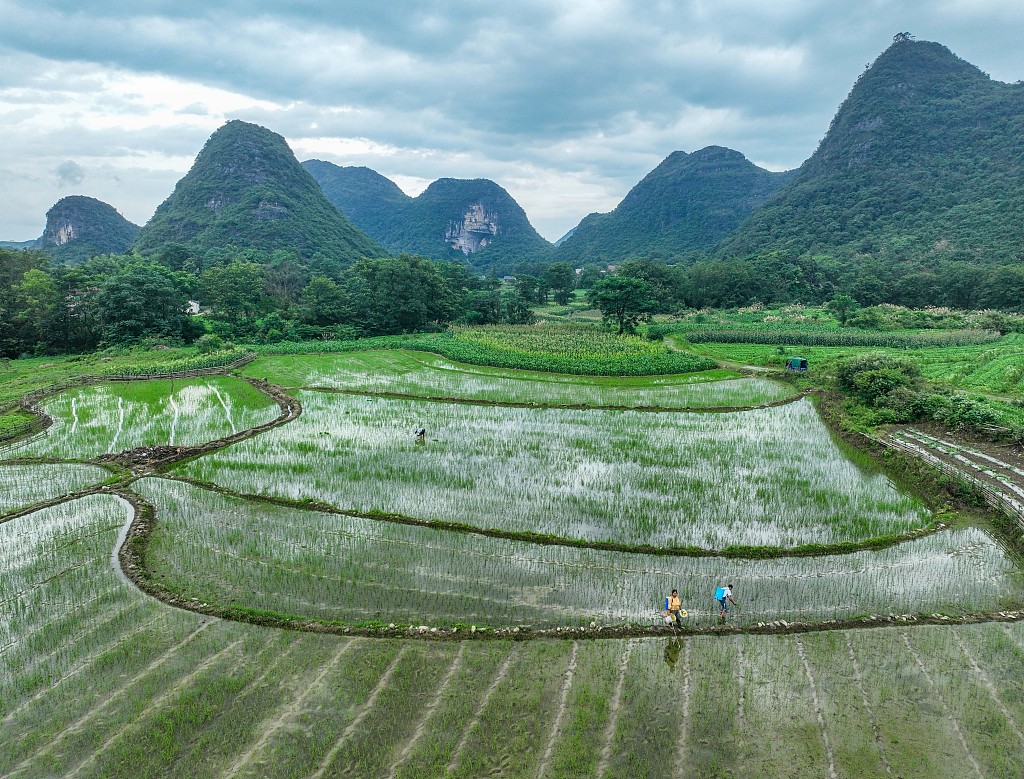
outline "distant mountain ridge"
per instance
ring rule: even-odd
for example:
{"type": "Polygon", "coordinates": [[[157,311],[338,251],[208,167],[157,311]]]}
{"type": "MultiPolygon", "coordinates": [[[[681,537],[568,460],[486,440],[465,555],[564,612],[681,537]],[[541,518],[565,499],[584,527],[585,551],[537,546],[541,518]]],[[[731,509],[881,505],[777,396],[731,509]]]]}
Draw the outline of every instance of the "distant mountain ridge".
{"type": "Polygon", "coordinates": [[[383,252],[371,238],[355,227],[323,194],[317,183],[298,163],[283,137],[257,125],[236,120],[228,122],[210,136],[187,175],[178,182],[173,193],[161,204],[135,240],[135,248],[142,253],[154,253],[166,244],[177,243],[197,252],[230,245],[269,251],[285,248],[307,259],[319,251],[341,262],[351,262],[365,256],[380,256],[383,252]]]}
{"type": "Polygon", "coordinates": [[[110,205],[92,197],[75,195],[62,198],[47,211],[45,228],[42,236],[30,245],[45,251],[58,262],[81,262],[99,254],[122,254],[130,248],[140,228],[126,219],[110,205]]]}
{"type": "Polygon", "coordinates": [[[467,180],[443,178],[433,182],[417,197],[409,197],[393,182],[369,168],[340,166],[320,160],[309,160],[302,164],[319,183],[325,195],[359,227],[391,252],[409,252],[439,259],[462,260],[481,270],[499,273],[535,266],[551,259],[552,245],[542,238],[530,224],[525,212],[506,190],[488,179],[467,180]]]}
{"type": "Polygon", "coordinates": [[[770,172],[751,163],[740,152],[718,146],[710,146],[689,154],[680,150],[671,154],[632,189],[613,212],[590,214],[559,243],[555,258],[576,263],[590,261],[619,262],[631,257],[657,257],[661,259],[678,259],[689,253],[711,249],[790,180],[793,172],[770,172]]]}
{"type": "Polygon", "coordinates": [[[938,43],[911,40],[901,34],[858,79],[814,154],[800,167],[792,181],[721,244],[716,253],[723,258],[758,251],[864,253],[942,250],[973,261],[1009,260],[1020,256],[1024,229],[1024,85],[997,82],[938,43]]]}

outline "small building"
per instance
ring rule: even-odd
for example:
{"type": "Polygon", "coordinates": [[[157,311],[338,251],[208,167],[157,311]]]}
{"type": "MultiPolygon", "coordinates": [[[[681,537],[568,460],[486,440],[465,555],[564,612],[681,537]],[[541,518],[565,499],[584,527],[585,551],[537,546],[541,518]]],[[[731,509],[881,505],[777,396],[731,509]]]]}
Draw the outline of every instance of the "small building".
{"type": "Polygon", "coordinates": [[[786,363],[786,370],[805,372],[808,370],[808,362],[806,358],[798,357],[788,357],[786,363]]]}

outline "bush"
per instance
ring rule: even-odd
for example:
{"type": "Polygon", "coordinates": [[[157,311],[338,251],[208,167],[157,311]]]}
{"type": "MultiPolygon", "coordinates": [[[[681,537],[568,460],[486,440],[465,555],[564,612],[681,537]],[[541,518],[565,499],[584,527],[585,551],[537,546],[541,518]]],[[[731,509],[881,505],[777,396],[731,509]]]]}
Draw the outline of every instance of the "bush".
{"type": "Polygon", "coordinates": [[[195,345],[199,354],[208,354],[219,350],[224,347],[224,341],[220,336],[211,333],[202,336],[196,340],[195,345]]]}
{"type": "Polygon", "coordinates": [[[880,354],[866,354],[840,361],[837,365],[837,377],[840,387],[851,392],[869,405],[877,405],[877,400],[899,388],[915,390],[920,381],[921,372],[919,366],[911,360],[880,354]]]}

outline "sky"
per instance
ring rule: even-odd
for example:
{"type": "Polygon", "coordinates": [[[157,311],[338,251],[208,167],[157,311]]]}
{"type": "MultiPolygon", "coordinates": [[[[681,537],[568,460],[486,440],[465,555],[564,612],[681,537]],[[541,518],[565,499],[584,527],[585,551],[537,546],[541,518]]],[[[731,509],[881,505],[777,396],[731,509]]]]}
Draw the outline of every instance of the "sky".
{"type": "Polygon", "coordinates": [[[555,241],[590,212],[611,210],[638,181],[673,151],[726,145],[771,171],[795,168],[811,155],[856,79],[900,31],[941,43],[1000,82],[1024,80],[1024,2],[1009,0],[501,0],[199,0],[0,0],[0,240],[26,241],[42,235],[47,209],[66,194],[89,195],[109,203],[134,223],[144,224],[189,168],[208,136],[230,118],[254,122],[285,136],[297,158],[371,167],[415,196],[436,178],[490,178],[511,192],[542,236],[555,241]]]}

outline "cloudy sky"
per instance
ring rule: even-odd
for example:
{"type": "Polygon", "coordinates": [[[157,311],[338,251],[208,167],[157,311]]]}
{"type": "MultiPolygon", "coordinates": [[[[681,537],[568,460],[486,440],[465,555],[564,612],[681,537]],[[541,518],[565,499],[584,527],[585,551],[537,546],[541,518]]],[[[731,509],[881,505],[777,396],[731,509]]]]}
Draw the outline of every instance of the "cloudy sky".
{"type": "Polygon", "coordinates": [[[1024,4],[1018,0],[527,0],[508,2],[476,0],[134,0],[0,0],[0,240],[29,240],[42,234],[46,210],[63,195],[84,194],[109,202],[135,223],[143,224],[190,166],[207,137],[229,118],[257,122],[285,136],[298,158],[372,167],[415,195],[436,177],[491,178],[510,191],[545,238],[556,240],[589,212],[610,210],[639,179],[671,152],[724,144],[773,171],[796,167],[812,153],[857,76],[902,30],[945,45],[999,81],[1024,80],[1024,4]]]}

